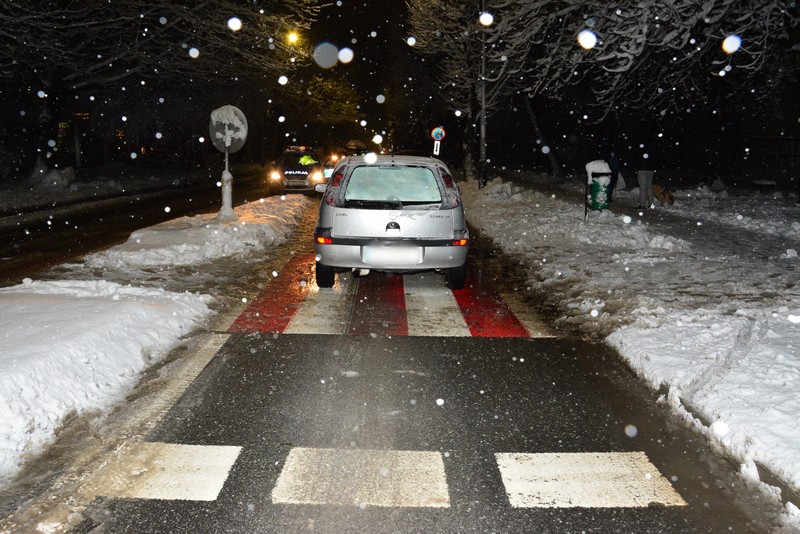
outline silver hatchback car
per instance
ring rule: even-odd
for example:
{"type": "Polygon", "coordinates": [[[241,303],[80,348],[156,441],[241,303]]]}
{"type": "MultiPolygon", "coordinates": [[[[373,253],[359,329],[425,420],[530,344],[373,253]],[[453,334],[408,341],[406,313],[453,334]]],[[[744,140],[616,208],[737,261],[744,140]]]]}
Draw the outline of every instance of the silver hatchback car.
{"type": "Polygon", "coordinates": [[[316,186],[318,191],[323,193],[315,235],[316,275],[318,287],[333,287],[336,270],[357,269],[363,274],[370,270],[404,272],[443,270],[450,289],[462,289],[466,275],[465,263],[469,244],[469,236],[459,191],[450,172],[443,162],[432,157],[398,156],[368,154],[346,158],[337,165],[328,184],[316,186]]]}

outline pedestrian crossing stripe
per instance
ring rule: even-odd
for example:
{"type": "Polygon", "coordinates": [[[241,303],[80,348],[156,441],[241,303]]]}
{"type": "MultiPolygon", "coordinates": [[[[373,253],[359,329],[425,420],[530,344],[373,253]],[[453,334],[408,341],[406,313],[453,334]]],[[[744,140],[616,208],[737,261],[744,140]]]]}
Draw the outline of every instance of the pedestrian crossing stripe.
{"type": "Polygon", "coordinates": [[[365,277],[356,277],[350,272],[339,273],[334,288],[319,289],[314,280],[314,255],[294,257],[232,323],[228,331],[232,333],[262,332],[292,334],[343,334],[371,336],[520,337],[552,337],[545,327],[526,315],[523,322],[487,280],[469,269],[465,289],[453,291],[446,287],[443,275],[433,272],[412,274],[372,273],[365,277]]]}
{"type": "Polygon", "coordinates": [[[443,459],[439,452],[421,451],[328,449],[293,448],[288,456],[272,494],[272,503],[281,504],[333,505],[353,506],[449,508],[450,502],[443,459]]]}
{"type": "MultiPolygon", "coordinates": [[[[368,507],[450,508],[451,503],[443,453],[435,451],[381,450],[295,447],[290,450],[271,493],[272,504],[285,505],[323,505],[368,507]]],[[[494,455],[510,507],[518,508],[634,508],[654,505],[683,506],[688,505],[643,452],[589,452],[585,453],[498,453],[494,455]]],[[[138,442],[121,449],[115,458],[90,475],[80,492],[91,499],[97,496],[134,499],[213,501],[217,499],[241,451],[241,447],[138,442]]]]}
{"type": "Polygon", "coordinates": [[[544,453],[536,454],[514,453],[499,453],[495,455],[510,504],[518,508],[560,508],[575,507],[598,508],[645,507],[655,504],[670,506],[683,506],[687,504],[649,460],[644,452],[616,452],[612,453],[544,453]]]}
{"type": "Polygon", "coordinates": [[[235,446],[206,446],[148,442],[134,442],[121,449],[115,458],[104,465],[90,476],[82,490],[84,495],[139,499],[212,501],[216,500],[242,448],[235,446]]]}

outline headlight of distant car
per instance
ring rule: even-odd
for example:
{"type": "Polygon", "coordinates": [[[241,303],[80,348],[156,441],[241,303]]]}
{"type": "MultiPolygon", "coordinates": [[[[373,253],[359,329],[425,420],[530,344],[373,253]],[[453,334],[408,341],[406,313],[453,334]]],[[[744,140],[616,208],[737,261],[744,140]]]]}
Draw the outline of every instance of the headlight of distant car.
{"type": "Polygon", "coordinates": [[[277,181],[282,179],[281,173],[278,171],[272,171],[270,174],[270,179],[274,181],[277,181]]]}
{"type": "Polygon", "coordinates": [[[325,179],[323,173],[319,171],[316,171],[311,174],[310,178],[312,182],[321,182],[325,179]]]}

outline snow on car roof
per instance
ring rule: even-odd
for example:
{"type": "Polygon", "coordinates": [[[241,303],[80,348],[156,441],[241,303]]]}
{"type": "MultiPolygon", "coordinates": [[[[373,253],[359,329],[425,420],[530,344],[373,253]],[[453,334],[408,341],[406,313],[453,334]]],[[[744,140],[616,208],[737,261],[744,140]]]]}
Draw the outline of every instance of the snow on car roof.
{"type": "Polygon", "coordinates": [[[345,159],[343,164],[348,165],[389,165],[393,164],[426,166],[437,165],[443,167],[447,167],[441,160],[431,157],[403,155],[362,155],[358,156],[350,156],[345,159]]]}

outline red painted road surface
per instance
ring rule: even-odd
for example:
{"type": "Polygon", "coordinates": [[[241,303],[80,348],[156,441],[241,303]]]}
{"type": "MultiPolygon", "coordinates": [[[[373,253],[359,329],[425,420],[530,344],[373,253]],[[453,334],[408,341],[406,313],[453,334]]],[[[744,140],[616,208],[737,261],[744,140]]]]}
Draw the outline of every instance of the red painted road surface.
{"type": "MultiPolygon", "coordinates": [[[[364,277],[352,277],[351,282],[356,285],[353,298],[342,292],[341,304],[337,309],[346,325],[346,334],[354,335],[405,336],[409,334],[404,285],[404,277],[409,275],[373,272],[364,277]]],[[[266,332],[284,333],[299,309],[307,299],[310,291],[332,292],[338,289],[317,289],[314,278],[314,255],[307,255],[291,259],[284,268],[238,317],[229,329],[230,333],[266,332]]],[[[472,337],[530,337],[530,333],[515,315],[491,283],[474,270],[470,268],[464,289],[451,292],[472,337]]],[[[444,288],[444,276],[440,281],[444,288]]]]}

